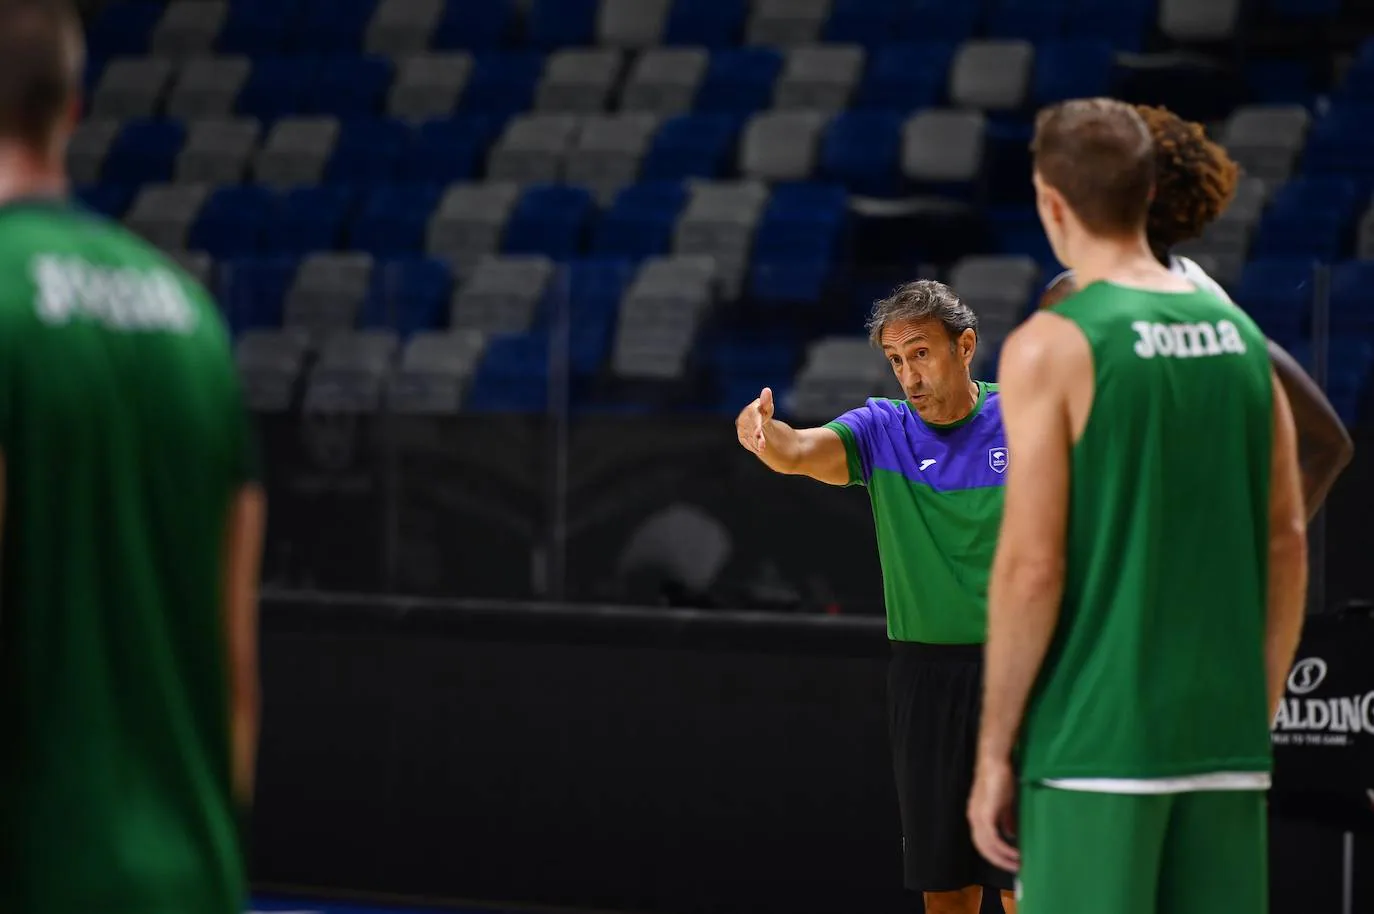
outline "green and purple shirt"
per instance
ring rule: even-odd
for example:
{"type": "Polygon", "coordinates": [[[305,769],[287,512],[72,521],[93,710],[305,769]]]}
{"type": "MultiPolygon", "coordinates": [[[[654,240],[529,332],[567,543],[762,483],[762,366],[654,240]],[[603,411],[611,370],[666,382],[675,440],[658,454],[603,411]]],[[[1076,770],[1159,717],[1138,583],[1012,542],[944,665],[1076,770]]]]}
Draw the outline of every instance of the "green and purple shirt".
{"type": "Polygon", "coordinates": [[[968,417],[944,426],[924,422],[906,400],[874,398],[825,426],[838,434],[848,454],[849,485],[866,485],[871,497],[884,585],[889,639],[939,644],[980,644],[985,641],[987,624],[987,588],[1002,513],[1004,484],[1009,461],[996,383],[978,382],[979,396],[968,417]]]}

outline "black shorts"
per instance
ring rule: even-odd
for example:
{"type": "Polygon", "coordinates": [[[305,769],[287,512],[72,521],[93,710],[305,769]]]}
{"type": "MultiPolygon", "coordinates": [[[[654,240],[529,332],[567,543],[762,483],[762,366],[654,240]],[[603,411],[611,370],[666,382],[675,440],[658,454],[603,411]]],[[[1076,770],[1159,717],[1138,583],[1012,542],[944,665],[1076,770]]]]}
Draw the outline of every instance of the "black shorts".
{"type": "Polygon", "coordinates": [[[972,842],[966,812],[975,761],[982,688],[982,645],[933,645],[893,641],[889,675],[889,725],[903,834],[904,879],[907,889],[924,892],[954,891],[977,885],[1010,891],[1014,877],[983,859],[972,842]]]}

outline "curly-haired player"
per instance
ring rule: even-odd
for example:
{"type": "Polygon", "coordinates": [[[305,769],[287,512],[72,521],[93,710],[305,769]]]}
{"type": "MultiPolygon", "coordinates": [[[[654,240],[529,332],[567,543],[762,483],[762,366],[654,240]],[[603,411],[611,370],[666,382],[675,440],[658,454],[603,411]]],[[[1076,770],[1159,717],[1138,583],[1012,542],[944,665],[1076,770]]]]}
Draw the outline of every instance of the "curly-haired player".
{"type": "MultiPolygon", "coordinates": [[[[1149,129],[1155,148],[1155,192],[1147,217],[1147,238],[1157,259],[1198,286],[1230,303],[1228,293],[1193,260],[1171,253],[1177,245],[1198,238],[1226,208],[1234,196],[1241,171],[1224,148],[1210,139],[1201,124],[1187,121],[1165,108],[1140,105],[1135,107],[1149,129]]],[[[1298,433],[1305,503],[1309,518],[1317,512],[1332,486],[1353,456],[1353,442],[1325,395],[1292,356],[1271,340],[1268,344],[1272,363],[1290,401],[1298,433]]],[[[1053,279],[1043,294],[1040,307],[1050,307],[1077,291],[1071,270],[1053,279]]]]}

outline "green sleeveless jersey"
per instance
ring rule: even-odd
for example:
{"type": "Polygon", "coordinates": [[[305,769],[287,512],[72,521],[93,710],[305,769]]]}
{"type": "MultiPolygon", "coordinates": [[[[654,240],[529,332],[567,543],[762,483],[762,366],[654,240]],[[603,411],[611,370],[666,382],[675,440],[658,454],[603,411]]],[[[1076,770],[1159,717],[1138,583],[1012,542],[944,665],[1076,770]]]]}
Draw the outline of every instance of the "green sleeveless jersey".
{"type": "Polygon", "coordinates": [[[1271,371],[1265,338],[1248,316],[1206,292],[1167,295],[1096,283],[1052,309],[1077,325],[1091,346],[1095,377],[1090,417],[1072,452],[1065,587],[1058,626],[1028,707],[1021,743],[1021,774],[1026,781],[1066,778],[1146,779],[1223,772],[1268,772],[1271,763],[1263,648],[1266,614],[1268,515],[1272,437],[1271,371]]]}
{"type": "Polygon", "coordinates": [[[0,600],[0,910],[10,914],[240,914],[245,880],[231,786],[227,673],[221,609],[222,546],[232,494],[252,473],[246,420],[224,325],[206,292],[158,252],[114,225],[53,199],[0,205],[0,445],[5,467],[0,600]]]}

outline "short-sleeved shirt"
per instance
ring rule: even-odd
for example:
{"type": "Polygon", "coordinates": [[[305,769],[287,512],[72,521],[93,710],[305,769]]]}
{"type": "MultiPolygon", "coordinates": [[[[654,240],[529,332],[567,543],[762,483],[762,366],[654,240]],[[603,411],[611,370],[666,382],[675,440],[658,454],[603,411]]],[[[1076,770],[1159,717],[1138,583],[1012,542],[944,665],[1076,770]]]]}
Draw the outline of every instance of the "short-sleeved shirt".
{"type": "Polygon", "coordinates": [[[986,640],[988,583],[1002,511],[1005,478],[1011,456],[1006,446],[997,385],[978,381],[979,394],[973,410],[963,420],[947,425],[925,423],[906,400],[875,399],[827,424],[844,442],[849,465],[849,484],[867,486],[872,504],[883,579],[889,638],[893,640],[940,644],[981,644],[986,640]]]}
{"type": "Polygon", "coordinates": [[[29,200],[0,207],[0,444],[5,468],[0,623],[0,828],[0,910],[10,914],[238,914],[243,908],[245,878],[231,785],[227,668],[221,605],[224,537],[233,493],[254,476],[251,440],[224,324],[208,293],[167,259],[119,227],[56,200],[29,200]]]}

